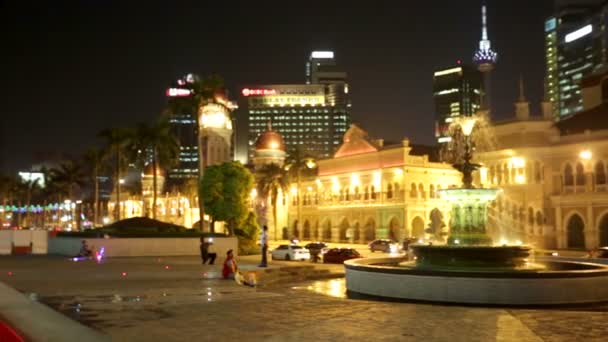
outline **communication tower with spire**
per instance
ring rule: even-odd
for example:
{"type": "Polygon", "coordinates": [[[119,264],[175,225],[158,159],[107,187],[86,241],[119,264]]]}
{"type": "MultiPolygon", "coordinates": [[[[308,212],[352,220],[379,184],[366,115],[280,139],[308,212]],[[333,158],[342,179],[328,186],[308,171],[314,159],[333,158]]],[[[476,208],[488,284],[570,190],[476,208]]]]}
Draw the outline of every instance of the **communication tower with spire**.
{"type": "Polygon", "coordinates": [[[491,47],[491,42],[489,39],[487,31],[487,13],[485,0],[483,1],[481,10],[482,24],[482,35],[479,43],[479,47],[476,51],[473,57],[473,61],[477,66],[479,71],[482,72],[484,81],[484,91],[482,103],[482,108],[489,110],[490,108],[490,73],[495,67],[498,55],[491,47]]]}

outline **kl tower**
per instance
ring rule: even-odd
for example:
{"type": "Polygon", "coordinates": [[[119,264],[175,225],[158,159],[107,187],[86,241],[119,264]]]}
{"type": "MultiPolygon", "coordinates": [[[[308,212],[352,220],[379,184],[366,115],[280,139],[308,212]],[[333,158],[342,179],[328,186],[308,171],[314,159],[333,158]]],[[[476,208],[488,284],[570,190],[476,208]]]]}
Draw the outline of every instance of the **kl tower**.
{"type": "Polygon", "coordinates": [[[491,43],[488,37],[487,28],[487,17],[485,1],[482,4],[481,15],[482,13],[482,35],[479,44],[479,48],[475,53],[473,57],[473,61],[483,76],[483,92],[481,102],[482,109],[489,110],[491,109],[491,98],[490,94],[491,92],[490,75],[496,64],[497,58],[497,53],[491,49],[491,43]]]}

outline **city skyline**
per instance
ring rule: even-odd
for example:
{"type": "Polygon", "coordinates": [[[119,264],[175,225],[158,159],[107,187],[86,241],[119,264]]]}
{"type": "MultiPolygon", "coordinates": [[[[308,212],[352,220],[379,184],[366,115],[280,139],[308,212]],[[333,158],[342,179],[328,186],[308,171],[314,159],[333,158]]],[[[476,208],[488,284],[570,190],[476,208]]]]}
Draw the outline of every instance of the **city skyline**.
{"type": "MultiPolygon", "coordinates": [[[[304,64],[310,51],[327,49],[335,52],[337,62],[350,76],[353,121],[363,126],[374,136],[397,141],[406,136],[416,143],[432,144],[434,139],[432,80],[433,70],[461,61],[470,62],[480,38],[480,1],[471,0],[454,4],[437,1],[370,8],[334,5],[312,6],[320,12],[280,14],[282,9],[267,3],[261,5],[246,3],[237,7],[197,7],[193,4],[175,4],[170,7],[137,7],[112,3],[88,3],[61,8],[43,9],[20,4],[3,11],[8,56],[6,77],[2,80],[4,90],[2,166],[13,170],[28,168],[34,161],[32,156],[39,151],[54,150],[78,153],[97,142],[96,133],[104,127],[131,125],[137,122],[153,120],[166,105],[165,90],[175,78],[189,72],[209,73],[216,72],[224,77],[232,98],[236,100],[242,87],[247,84],[304,83],[304,64]],[[227,15],[216,18],[205,18],[205,24],[197,23],[198,13],[211,10],[227,15]],[[19,156],[10,152],[20,150],[19,156]]],[[[522,0],[505,3],[488,1],[489,31],[493,44],[501,54],[493,78],[495,118],[502,119],[512,116],[519,75],[523,74],[533,113],[538,113],[538,103],[542,97],[544,72],[543,35],[544,20],[552,13],[552,1],[539,1],[532,6],[522,0]],[[511,24],[514,16],[518,18],[516,26],[511,24]]]]}

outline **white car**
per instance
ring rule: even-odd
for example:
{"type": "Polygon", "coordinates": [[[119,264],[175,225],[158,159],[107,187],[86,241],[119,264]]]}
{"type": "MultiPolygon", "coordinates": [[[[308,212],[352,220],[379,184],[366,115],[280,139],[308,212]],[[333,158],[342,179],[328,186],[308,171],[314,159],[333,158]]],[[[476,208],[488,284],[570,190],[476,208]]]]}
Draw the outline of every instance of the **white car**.
{"type": "Polygon", "coordinates": [[[305,248],[301,246],[297,245],[280,245],[272,251],[271,255],[273,260],[310,260],[310,255],[309,251],[305,248]]]}

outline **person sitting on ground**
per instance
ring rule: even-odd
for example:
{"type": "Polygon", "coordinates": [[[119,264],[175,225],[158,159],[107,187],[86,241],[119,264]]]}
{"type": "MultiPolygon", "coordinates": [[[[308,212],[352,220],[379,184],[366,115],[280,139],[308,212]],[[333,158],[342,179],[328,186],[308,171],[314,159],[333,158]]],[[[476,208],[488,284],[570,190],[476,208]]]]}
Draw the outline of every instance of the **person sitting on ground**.
{"type": "Polygon", "coordinates": [[[234,277],[237,271],[238,271],[238,267],[235,259],[233,254],[233,250],[231,249],[227,251],[227,256],[223,266],[222,274],[224,279],[234,279],[234,277]]]}
{"type": "Polygon", "coordinates": [[[217,255],[216,253],[210,253],[209,250],[210,246],[214,243],[211,242],[211,238],[208,239],[201,236],[200,239],[200,249],[202,261],[202,264],[205,264],[209,259],[209,265],[213,265],[217,255]]]}
{"type": "Polygon", "coordinates": [[[88,246],[86,240],[82,240],[82,243],[81,248],[78,255],[82,257],[89,257],[93,255],[93,251],[88,246]]]}

